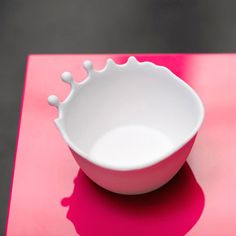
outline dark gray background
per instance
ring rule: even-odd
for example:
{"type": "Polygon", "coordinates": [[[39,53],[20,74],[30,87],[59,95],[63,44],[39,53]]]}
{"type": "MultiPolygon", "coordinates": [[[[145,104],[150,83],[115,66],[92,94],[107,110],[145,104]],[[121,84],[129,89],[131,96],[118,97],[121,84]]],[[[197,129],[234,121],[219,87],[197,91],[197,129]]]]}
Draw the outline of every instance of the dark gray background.
{"type": "Polygon", "coordinates": [[[27,54],[38,53],[81,53],[164,52],[180,52],[184,53],[199,52],[236,52],[236,26],[235,1],[186,0],[149,0],[143,1],[135,0],[131,1],[111,0],[101,1],[81,0],[0,0],[0,133],[0,235],[4,235],[7,207],[8,209],[9,191],[11,179],[19,115],[27,54]]]}

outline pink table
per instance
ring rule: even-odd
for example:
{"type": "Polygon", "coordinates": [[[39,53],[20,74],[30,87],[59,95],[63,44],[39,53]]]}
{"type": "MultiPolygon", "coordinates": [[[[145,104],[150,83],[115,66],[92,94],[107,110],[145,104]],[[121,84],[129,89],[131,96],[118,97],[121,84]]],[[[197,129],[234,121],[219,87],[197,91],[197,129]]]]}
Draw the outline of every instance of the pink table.
{"type": "Polygon", "coordinates": [[[51,94],[57,94],[61,99],[65,98],[69,91],[69,87],[62,83],[59,77],[64,70],[71,71],[77,81],[82,80],[86,74],[82,67],[82,62],[86,59],[92,60],[96,69],[102,68],[107,58],[111,57],[118,63],[124,63],[129,55],[31,55],[28,59],[24,93],[15,164],[6,236],[37,236],[48,235],[52,236],[89,235],[184,235],[236,235],[236,144],[236,54],[206,55],[191,54],[187,55],[165,54],[141,54],[136,56],[139,61],[149,61],[166,66],[188,83],[197,91],[204,103],[206,110],[206,117],[188,161],[174,179],[162,188],[152,193],[140,196],[123,196],[111,193],[102,189],[91,182],[79,169],[71,154],[54,125],[53,120],[57,115],[57,111],[47,105],[47,97],[51,94]]]}

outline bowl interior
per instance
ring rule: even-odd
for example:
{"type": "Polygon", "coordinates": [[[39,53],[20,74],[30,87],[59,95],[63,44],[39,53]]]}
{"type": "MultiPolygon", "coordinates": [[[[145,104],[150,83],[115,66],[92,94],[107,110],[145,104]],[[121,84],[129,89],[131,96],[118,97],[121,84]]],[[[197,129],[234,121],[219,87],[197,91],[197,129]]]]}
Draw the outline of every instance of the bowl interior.
{"type": "Polygon", "coordinates": [[[65,109],[63,122],[65,131],[71,143],[84,153],[90,158],[98,161],[102,164],[123,168],[128,167],[140,166],[152,160],[160,158],[174,148],[183,144],[189,136],[191,136],[202,118],[202,110],[201,103],[198,97],[191,88],[165,68],[146,64],[135,68],[131,67],[124,69],[108,70],[104,72],[90,74],[91,77],[83,87],[78,90],[65,109]]]}

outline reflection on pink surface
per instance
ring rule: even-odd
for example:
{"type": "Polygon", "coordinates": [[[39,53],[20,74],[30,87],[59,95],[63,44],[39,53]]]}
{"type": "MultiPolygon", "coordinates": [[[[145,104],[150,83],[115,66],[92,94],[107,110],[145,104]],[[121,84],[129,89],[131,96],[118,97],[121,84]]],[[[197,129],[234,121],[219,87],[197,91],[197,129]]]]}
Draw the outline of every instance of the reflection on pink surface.
{"type": "Polygon", "coordinates": [[[183,235],[190,230],[200,217],[204,206],[204,195],[193,174],[188,164],[185,164],[178,174],[166,185],[160,189],[148,194],[133,196],[127,196],[115,194],[107,191],[94,184],[82,171],[79,171],[77,176],[74,181],[74,189],[71,197],[62,199],[62,206],[69,206],[67,217],[74,225],[77,233],[82,236],[87,235],[145,235],[183,235]]]}

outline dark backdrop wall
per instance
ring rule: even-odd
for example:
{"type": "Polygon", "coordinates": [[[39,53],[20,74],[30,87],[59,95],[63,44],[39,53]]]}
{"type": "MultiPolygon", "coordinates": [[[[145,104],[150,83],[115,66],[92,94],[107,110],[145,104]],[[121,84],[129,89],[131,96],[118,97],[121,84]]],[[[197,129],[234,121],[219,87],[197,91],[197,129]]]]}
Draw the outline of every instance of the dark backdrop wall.
{"type": "Polygon", "coordinates": [[[236,52],[236,26],[235,1],[207,0],[147,0],[143,1],[131,0],[122,1],[102,0],[98,1],[93,0],[0,0],[0,7],[0,138],[0,235],[4,235],[7,210],[16,139],[24,76],[27,54],[38,53],[91,53],[168,52],[188,53],[195,52],[236,52]]]}

